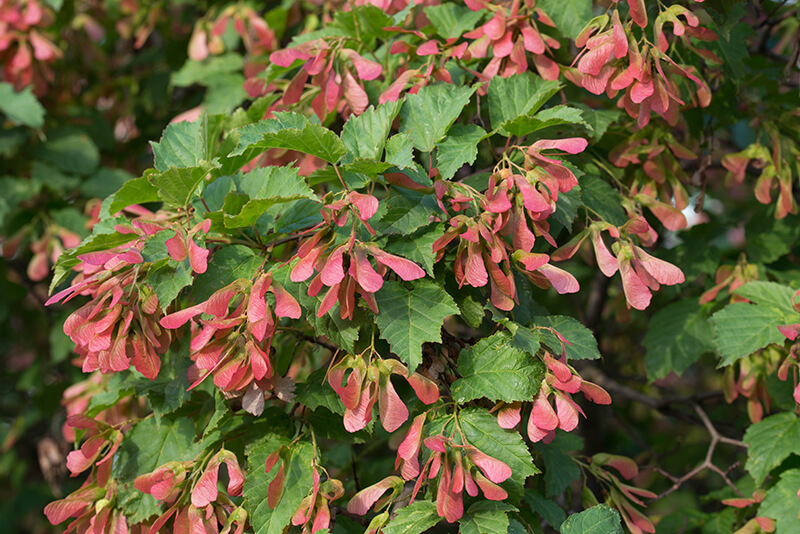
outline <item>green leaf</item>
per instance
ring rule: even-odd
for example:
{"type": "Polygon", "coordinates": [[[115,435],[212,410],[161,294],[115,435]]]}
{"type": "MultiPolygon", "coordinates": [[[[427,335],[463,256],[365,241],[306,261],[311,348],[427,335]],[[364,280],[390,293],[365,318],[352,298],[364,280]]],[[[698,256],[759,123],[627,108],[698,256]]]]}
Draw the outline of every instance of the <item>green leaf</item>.
{"type": "Polygon", "coordinates": [[[262,264],[263,258],[255,253],[251,248],[241,245],[229,245],[222,248],[210,256],[207,271],[196,278],[192,290],[196,301],[201,302],[206,300],[216,291],[240,278],[252,279],[257,268],[262,264]]]}
{"type": "Polygon", "coordinates": [[[92,174],[98,167],[100,160],[100,156],[98,148],[87,135],[83,133],[66,132],[58,135],[52,135],[48,141],[42,145],[35,147],[32,151],[35,156],[43,161],[51,164],[58,169],[66,173],[87,176],[92,174]]]}
{"type": "Polygon", "coordinates": [[[749,262],[768,264],[774,262],[791,251],[792,245],[800,239],[800,216],[790,214],[782,219],[775,219],[772,213],[765,209],[758,210],[745,224],[745,234],[747,238],[746,251],[747,257],[749,262]]]}
{"type": "Polygon", "coordinates": [[[417,94],[407,96],[404,104],[400,112],[401,120],[400,131],[407,133],[413,141],[414,147],[423,152],[431,152],[435,146],[445,135],[451,126],[460,115],[462,110],[468,103],[473,93],[477,90],[477,86],[472,88],[450,84],[435,84],[423,87],[417,94]]]}
{"type": "Polygon", "coordinates": [[[345,34],[357,39],[370,50],[374,49],[376,39],[387,39],[392,34],[383,29],[394,24],[390,15],[383,10],[373,5],[368,4],[359,6],[349,11],[337,10],[334,16],[334,20],[327,28],[343,30],[345,34]]]}
{"type": "Polygon", "coordinates": [[[781,474],[779,482],[769,489],[758,510],[758,516],[773,518],[776,522],[776,534],[782,534],[800,532],[800,500],[798,500],[798,488],[800,488],[800,469],[792,469],[781,474]]]}
{"type": "Polygon", "coordinates": [[[157,188],[158,196],[169,206],[184,208],[188,206],[198,186],[205,178],[209,171],[218,165],[205,162],[201,166],[186,168],[172,167],[160,174],[148,174],[148,181],[157,188]]]}
{"type": "Polygon", "coordinates": [[[548,127],[566,124],[575,124],[583,126],[588,130],[592,132],[592,126],[583,119],[582,110],[575,108],[562,105],[558,105],[541,111],[532,116],[524,115],[503,125],[503,130],[513,135],[522,136],[548,127]]]}
{"type": "Polygon", "coordinates": [[[745,61],[749,59],[750,55],[747,44],[755,33],[753,27],[747,22],[735,22],[748,13],[744,6],[739,3],[739,9],[735,9],[728,15],[724,29],[719,26],[720,16],[712,16],[715,25],[720,29],[721,37],[714,42],[708,44],[708,48],[723,60],[722,68],[728,77],[736,83],[740,83],[747,74],[749,70],[745,61]]]}
{"type": "Polygon", "coordinates": [[[144,281],[147,284],[155,291],[160,306],[162,310],[166,310],[169,305],[173,302],[183,288],[191,285],[193,280],[191,270],[182,262],[178,262],[171,260],[163,259],[156,263],[150,271],[144,281]]]}
{"type": "Polygon", "coordinates": [[[210,56],[203,61],[187,60],[179,70],[172,73],[171,80],[172,84],[179,87],[186,87],[196,84],[207,85],[211,77],[228,74],[242,70],[244,66],[244,59],[240,54],[230,52],[217,56],[210,56]]]}
{"type": "Polygon", "coordinates": [[[537,8],[541,8],[551,19],[564,36],[574,40],[586,25],[593,17],[592,6],[591,0],[540,0],[537,4],[537,8]]]}
{"type": "Polygon", "coordinates": [[[572,231],[572,224],[577,215],[578,209],[582,204],[580,186],[575,186],[570,191],[559,193],[558,199],[556,203],[556,211],[552,216],[570,232],[572,231]]]}
{"type": "Polygon", "coordinates": [[[561,527],[561,534],[623,534],[621,522],[621,518],[618,512],[607,505],[601,504],[579,513],[571,515],[564,522],[561,527]]]}
{"type": "Polygon", "coordinates": [[[268,455],[283,445],[289,445],[289,440],[271,435],[251,448],[247,453],[247,474],[245,478],[243,493],[245,500],[244,505],[255,534],[281,534],[290,522],[293,514],[310,491],[312,484],[312,471],[311,466],[314,459],[314,450],[311,444],[301,441],[292,444],[288,449],[285,470],[285,488],[279,501],[274,510],[269,507],[267,500],[269,484],[277,474],[279,469],[277,465],[268,474],[264,472],[266,459],[268,455]]]}
{"type": "Polygon", "coordinates": [[[628,220],[628,219],[622,207],[622,197],[616,190],[597,176],[587,175],[578,179],[581,190],[581,197],[586,207],[593,211],[604,220],[616,226],[623,226],[628,220]]]}
{"type": "Polygon", "coordinates": [[[780,310],[775,308],[738,302],[729,305],[712,315],[710,319],[714,329],[714,341],[721,356],[720,366],[727,366],[752,353],[773,343],[783,344],[784,336],[777,330],[777,326],[786,323],[786,315],[780,310]]]}
{"type": "Polygon", "coordinates": [[[438,523],[442,518],[438,516],[435,503],[428,501],[416,501],[411,504],[399,509],[396,516],[386,524],[382,531],[385,534],[420,534],[426,531],[438,523]]]}
{"type": "Polygon", "coordinates": [[[158,188],[149,181],[146,172],[143,176],[128,181],[114,194],[113,199],[109,208],[110,213],[116,213],[128,206],[136,204],[159,201],[158,188]]]}
{"type": "Polygon", "coordinates": [[[505,502],[489,501],[480,501],[471,505],[467,510],[465,514],[459,521],[460,525],[459,534],[507,534],[509,523],[508,512],[518,510],[513,506],[505,502]]]}
{"type": "Polygon", "coordinates": [[[485,398],[494,401],[502,400],[506,402],[531,400],[539,390],[544,369],[543,364],[539,360],[512,346],[512,336],[506,332],[499,332],[480,341],[468,349],[461,351],[458,360],[458,371],[462,377],[452,384],[452,397],[460,404],[476,399],[485,398]]]}
{"type": "Polygon", "coordinates": [[[508,491],[511,502],[516,502],[522,498],[525,479],[540,472],[533,463],[530,453],[519,432],[515,431],[502,429],[497,423],[496,418],[481,408],[468,408],[461,411],[459,418],[459,423],[468,442],[486,454],[506,463],[512,469],[512,476],[506,481],[501,484],[508,491]]]}
{"type": "Polygon", "coordinates": [[[398,282],[391,281],[385,282],[382,288],[375,295],[380,312],[374,319],[380,329],[381,337],[389,342],[393,352],[414,371],[422,360],[421,345],[426,342],[441,342],[441,329],[444,319],[450,315],[457,314],[458,310],[451,296],[440,287],[429,280],[418,280],[411,283],[412,289],[407,289],[398,282]]]}
{"type": "Polygon", "coordinates": [[[535,113],[552,96],[559,90],[560,84],[556,81],[547,81],[529,72],[504,78],[498,76],[493,78],[488,88],[489,108],[491,123],[495,131],[504,131],[505,126],[520,117],[535,113]]]}
{"type": "Polygon", "coordinates": [[[220,390],[217,389],[214,393],[214,411],[204,429],[203,434],[203,440],[207,439],[214,432],[219,429],[222,424],[228,420],[231,415],[230,407],[227,400],[225,399],[220,390]]]}
{"type": "Polygon", "coordinates": [[[385,161],[401,169],[412,167],[414,163],[413,158],[413,140],[407,133],[398,133],[389,138],[386,147],[385,161]]]}
{"type": "Polygon", "coordinates": [[[754,281],[741,286],[733,291],[734,294],[749,300],[754,304],[766,306],[770,306],[790,315],[797,313],[792,304],[792,297],[796,291],[790,287],[772,282],[760,281],[754,281]]]}
{"type": "Polygon", "coordinates": [[[533,511],[550,524],[554,529],[559,530],[562,524],[566,518],[566,514],[562,508],[554,501],[546,498],[534,490],[526,489],[525,494],[525,501],[533,511]]]}
{"type": "Polygon", "coordinates": [[[401,100],[380,105],[375,108],[371,106],[359,116],[352,115],[342,129],[341,140],[347,149],[347,154],[344,159],[344,163],[350,163],[357,158],[364,158],[378,160],[382,158],[385,145],[390,132],[392,123],[400,110],[401,100]]]}
{"type": "Polygon", "coordinates": [[[552,328],[564,337],[570,344],[563,344],[569,359],[596,359],[601,356],[596,340],[591,331],[574,318],[565,316],[552,315],[534,317],[531,322],[533,328],[540,327],[538,330],[544,342],[560,356],[562,344],[559,339],[544,328],[552,328]]]}
{"type": "Polygon", "coordinates": [[[195,435],[194,421],[190,418],[182,417],[174,419],[163,418],[159,426],[154,418],[148,418],[136,423],[126,435],[120,447],[114,462],[113,475],[117,482],[117,503],[120,508],[125,510],[128,517],[132,522],[139,522],[159,513],[159,502],[152,496],[141,492],[134,488],[133,482],[136,477],[153,471],[158,467],[170,461],[183,461],[194,460],[201,450],[199,446],[193,443],[195,435]]]}
{"type": "Polygon", "coordinates": [[[341,318],[340,313],[340,307],[338,303],[327,313],[321,317],[318,317],[316,311],[319,299],[315,297],[309,297],[304,291],[303,296],[300,300],[301,304],[308,309],[306,319],[313,329],[319,334],[327,337],[343,349],[349,351],[354,350],[355,344],[359,334],[359,326],[356,322],[341,318]]]}
{"type": "Polygon", "coordinates": [[[327,408],[321,406],[307,413],[306,418],[307,423],[314,431],[318,439],[322,438],[331,440],[342,443],[365,443],[373,439],[372,435],[375,424],[375,417],[369,421],[365,428],[356,432],[350,432],[345,429],[342,416],[344,412],[343,406],[337,396],[336,398],[341,407],[338,413],[334,413],[327,408]]]}
{"type": "Polygon", "coordinates": [[[395,234],[408,235],[414,232],[419,228],[429,223],[430,215],[437,210],[437,204],[434,196],[406,189],[396,189],[394,193],[381,203],[387,208],[385,213],[379,222],[373,224],[374,229],[381,234],[395,234]]]}
{"type": "Polygon", "coordinates": [[[673,371],[680,374],[698,359],[703,353],[714,350],[714,345],[711,340],[713,333],[707,319],[709,306],[701,306],[695,297],[673,303],[658,312],[651,318],[648,329],[642,342],[647,351],[645,357],[648,378],[652,381],[666,376],[673,371]]]}
{"type": "Polygon", "coordinates": [[[281,148],[293,150],[316,156],[330,163],[336,163],[347,151],[345,145],[334,132],[318,124],[309,122],[306,118],[294,113],[276,113],[275,118],[267,119],[239,128],[240,138],[238,144],[228,157],[238,156],[244,154],[246,150],[255,151],[251,156],[270,148],[281,148]]]}
{"type": "Polygon", "coordinates": [[[301,199],[316,199],[316,196],[306,183],[304,178],[299,176],[296,167],[284,167],[270,166],[255,169],[245,174],[234,177],[237,191],[247,196],[247,200],[242,199],[243,204],[231,213],[226,206],[224,216],[224,224],[226,228],[239,228],[253,225],[268,209],[275,205],[301,199]]]}
{"type": "Polygon", "coordinates": [[[424,7],[423,10],[438,34],[440,36],[446,39],[459,38],[465,33],[474,29],[479,21],[484,17],[485,13],[481,11],[472,11],[468,7],[452,3],[424,7]]]}
{"type": "Polygon", "coordinates": [[[586,107],[580,106],[583,110],[583,119],[591,126],[593,133],[593,137],[595,141],[599,141],[603,137],[609,126],[618,120],[622,114],[619,110],[593,109],[586,107]]]}
{"type": "Polygon", "coordinates": [[[207,115],[201,117],[193,122],[185,121],[171,124],[165,129],[159,142],[151,142],[152,149],[154,154],[154,167],[163,173],[172,167],[181,168],[197,167],[204,161],[209,159],[207,144],[207,115]]]}
{"type": "Polygon", "coordinates": [[[443,179],[451,179],[464,164],[471,164],[475,161],[478,152],[477,147],[478,143],[488,135],[481,127],[473,124],[463,125],[457,124],[450,129],[445,140],[438,145],[437,156],[437,165],[443,179]]]}
{"type": "Polygon", "coordinates": [[[16,92],[11,84],[0,82],[0,112],[4,113],[14,124],[19,124],[33,128],[41,128],[44,123],[45,110],[33,94],[31,87],[26,87],[21,92],[16,92]]]}
{"type": "Polygon", "coordinates": [[[555,438],[549,445],[541,442],[535,444],[535,448],[542,456],[544,463],[544,477],[547,497],[554,497],[561,494],[572,482],[580,477],[580,469],[569,453],[583,449],[583,438],[557,429],[555,438]]]}
{"type": "Polygon", "coordinates": [[[756,484],[760,484],[770,472],[792,454],[800,455],[800,419],[792,412],[783,412],[768,417],[757,423],[752,425],[746,430],[743,440],[748,446],[748,456],[745,468],[755,478],[756,484]]]}

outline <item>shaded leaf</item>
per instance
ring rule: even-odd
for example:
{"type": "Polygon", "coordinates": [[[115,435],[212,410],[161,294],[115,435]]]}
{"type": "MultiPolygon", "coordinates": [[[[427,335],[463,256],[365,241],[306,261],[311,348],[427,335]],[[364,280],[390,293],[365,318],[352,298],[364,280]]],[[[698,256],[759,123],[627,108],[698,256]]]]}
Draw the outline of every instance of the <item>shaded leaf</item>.
{"type": "Polygon", "coordinates": [[[474,29],[479,21],[484,17],[485,13],[482,11],[472,11],[468,7],[452,3],[424,7],[423,10],[438,34],[445,39],[458,38],[465,33],[474,29]]]}
{"type": "Polygon", "coordinates": [[[154,264],[144,281],[147,284],[155,291],[161,309],[165,311],[168,306],[173,302],[183,288],[191,285],[193,280],[190,269],[182,262],[177,262],[173,260],[163,259],[154,264]]]}
{"type": "Polygon", "coordinates": [[[584,204],[604,220],[616,226],[623,226],[628,220],[628,219],[622,207],[622,197],[616,190],[597,176],[587,175],[578,179],[581,190],[581,197],[584,204]]]}
{"type": "Polygon", "coordinates": [[[579,478],[581,473],[579,467],[568,453],[579,451],[583,448],[583,438],[572,433],[568,433],[557,429],[555,439],[549,444],[539,442],[535,444],[535,448],[542,456],[544,463],[544,477],[547,497],[554,497],[561,494],[573,481],[579,478]]]}
{"type": "Polygon", "coordinates": [[[647,351],[645,357],[648,377],[652,381],[666,376],[673,371],[680,374],[699,358],[703,353],[714,350],[714,345],[711,340],[713,333],[707,319],[709,306],[700,306],[696,298],[692,298],[673,303],[656,313],[650,321],[648,330],[642,342],[647,351]]]}
{"type": "Polygon", "coordinates": [[[574,40],[586,25],[593,17],[591,0],[541,0],[537,3],[537,7],[543,9],[552,20],[563,35],[574,40]]]}

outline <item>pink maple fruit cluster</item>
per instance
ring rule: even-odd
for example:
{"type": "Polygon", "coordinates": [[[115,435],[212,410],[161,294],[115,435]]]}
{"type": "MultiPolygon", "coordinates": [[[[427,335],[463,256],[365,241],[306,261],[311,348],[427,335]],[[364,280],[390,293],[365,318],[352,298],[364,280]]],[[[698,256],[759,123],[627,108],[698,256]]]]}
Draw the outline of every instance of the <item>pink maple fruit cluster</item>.
{"type": "Polygon", "coordinates": [[[591,457],[588,464],[580,464],[582,468],[592,474],[604,489],[608,496],[606,502],[618,510],[626,526],[632,534],[655,533],[655,527],[651,520],[641,512],[634,505],[645,507],[646,503],[641,499],[653,499],[658,496],[647,490],[630,485],[621,481],[618,475],[628,481],[635,479],[639,473],[639,468],[635,461],[623,456],[601,453],[591,457]]]}
{"type": "Polygon", "coordinates": [[[272,389],[273,367],[270,360],[271,346],[277,323],[277,317],[299,318],[301,313],[300,305],[281,285],[273,281],[272,273],[258,272],[254,280],[238,279],[215,292],[205,301],[169,314],[160,320],[160,325],[166,329],[179,329],[192,319],[191,358],[195,364],[189,371],[193,381],[189,389],[196,387],[212,374],[214,384],[224,391],[243,391],[255,383],[258,389],[266,391],[272,389]],[[275,300],[274,310],[266,298],[267,293],[271,293],[275,300]],[[207,318],[196,318],[204,314],[207,318]]]}
{"type": "Polygon", "coordinates": [[[552,255],[555,260],[566,260],[575,254],[586,239],[590,237],[598,267],[605,276],[610,278],[619,271],[622,281],[624,296],[629,306],[639,310],[644,310],[649,306],[653,292],[659,289],[661,285],[672,285],[683,283],[685,278],[682,271],[678,267],[650,255],[632,241],[632,236],[636,236],[644,243],[652,243],[655,233],[643,217],[638,216],[631,219],[620,227],[604,222],[595,222],[574,237],[552,255]],[[610,252],[602,236],[603,231],[607,232],[615,241],[610,252]]]}
{"type": "Polygon", "coordinates": [[[81,414],[68,416],[67,424],[72,432],[76,430],[84,431],[86,439],[79,449],[70,452],[67,458],[67,466],[73,478],[91,467],[91,472],[80,488],[63,499],[54,501],[45,506],[44,513],[52,525],[56,525],[70,518],[75,518],[64,530],[65,534],[91,532],[131,532],[122,511],[115,507],[116,486],[114,482],[109,483],[113,458],[122,441],[124,428],[128,425],[128,420],[112,426],[98,419],[93,419],[81,414]]]}
{"type": "Polygon", "coordinates": [[[689,197],[684,184],[690,182],[679,160],[697,160],[697,154],[676,140],[670,132],[660,128],[655,128],[650,130],[640,130],[612,150],[609,155],[609,160],[617,167],[626,168],[636,165],[635,169],[642,169],[635,173],[629,187],[629,197],[647,209],[670,231],[676,231],[687,227],[687,221],[683,212],[689,205],[689,197]]]}
{"type": "Polygon", "coordinates": [[[366,427],[371,420],[374,404],[378,403],[380,421],[385,430],[391,433],[398,429],[409,417],[408,409],[392,385],[391,376],[395,374],[406,379],[419,399],[428,406],[439,399],[438,387],[434,382],[417,372],[410,373],[408,368],[398,360],[373,358],[368,363],[363,356],[348,355],[329,369],[328,382],[340,398],[345,408],[343,420],[345,428],[348,432],[355,432],[366,427]]]}
{"type": "Polygon", "coordinates": [[[512,267],[512,259],[523,267],[521,271],[537,286],[545,288],[553,286],[559,293],[575,293],[579,288],[577,280],[569,273],[550,264],[548,254],[531,252],[537,235],[545,238],[551,245],[556,246],[555,240],[550,235],[548,217],[555,212],[558,194],[570,191],[577,183],[576,176],[566,167],[542,151],[553,150],[574,154],[583,151],[588,143],[582,137],[558,140],[539,140],[525,150],[525,167],[518,169],[503,168],[492,175],[486,192],[482,194],[463,184],[440,180],[435,181],[434,188],[441,208],[447,212],[447,204],[456,214],[470,208],[478,214],[472,217],[458,214],[448,220],[450,228],[432,245],[438,262],[444,257],[447,245],[459,238],[453,269],[459,286],[466,284],[475,287],[490,285],[492,304],[502,310],[512,310],[517,300],[512,267]],[[503,238],[510,235],[511,243],[503,238]]]}
{"type": "MultiPolygon", "coordinates": [[[[612,99],[624,91],[618,103],[642,128],[649,123],[651,111],[659,115],[671,125],[677,124],[679,108],[687,103],[681,98],[681,91],[676,80],[684,77],[695,85],[694,89],[688,88],[693,104],[702,107],[709,106],[711,93],[707,83],[697,76],[693,67],[678,64],[668,54],[669,42],[663,30],[664,23],[672,23],[672,34],[690,45],[688,36],[705,41],[711,41],[717,38],[713,32],[699,25],[699,19],[691,10],[679,5],[673,5],[660,11],[654,24],[654,45],[643,36],[637,39],[630,21],[623,23],[616,7],[610,17],[606,14],[592,20],[576,39],[575,44],[582,49],[576,59],[577,69],[564,72],[568,79],[597,95],[605,93],[612,99]]],[[[643,0],[630,0],[629,5],[632,22],[644,30],[647,26],[648,19],[643,0]]],[[[703,55],[719,63],[723,62],[706,51],[703,55]]]]}
{"type": "MultiPolygon", "coordinates": [[[[598,404],[611,405],[611,397],[604,389],[597,385],[582,379],[578,373],[566,363],[566,354],[557,360],[549,353],[545,353],[543,358],[547,371],[536,396],[531,403],[531,410],[527,428],[527,435],[531,441],[549,443],[555,438],[557,428],[569,433],[578,427],[579,415],[586,415],[570,395],[581,392],[586,399],[598,404]],[[550,399],[553,399],[555,406],[554,410],[550,399]]],[[[523,402],[518,401],[509,403],[500,402],[496,407],[498,426],[507,429],[517,428],[521,421],[523,402]]]]}
{"type": "MultiPolygon", "coordinates": [[[[273,52],[270,56],[270,63],[283,67],[290,67],[298,61],[302,62],[302,67],[285,88],[279,104],[284,107],[292,106],[310,97],[312,91],[316,93],[311,102],[311,107],[321,121],[332,111],[343,113],[346,109],[358,116],[369,106],[369,100],[362,82],[374,80],[381,75],[383,68],[380,63],[364,58],[357,51],[343,47],[343,39],[333,40],[317,39],[294,47],[273,52]],[[306,89],[309,82],[314,89],[306,89]]],[[[259,96],[278,89],[273,85],[255,84],[249,89],[250,96],[259,96]]]]}
{"type": "MultiPolygon", "coordinates": [[[[43,234],[36,238],[30,243],[29,248],[33,255],[27,266],[26,273],[29,279],[35,282],[39,282],[50,276],[51,266],[57,262],[58,258],[65,249],[71,249],[77,247],[82,240],[76,233],[52,223],[45,230],[43,234]]],[[[10,258],[15,256],[20,245],[27,236],[29,231],[24,230],[3,242],[2,253],[3,257],[10,258]]]]}
{"type": "Polygon", "coordinates": [[[495,13],[490,20],[481,26],[463,35],[464,38],[474,40],[467,49],[468,58],[487,58],[491,46],[491,59],[481,72],[475,73],[479,80],[489,81],[496,76],[506,77],[530,71],[526,53],[531,53],[534,66],[544,80],[557,80],[560,74],[560,67],[551,57],[552,51],[561,48],[557,39],[539,31],[537,23],[554,28],[556,23],[532,0],[504,2],[509,6],[493,4],[483,0],[465,0],[466,5],[473,11],[491,10],[495,13]]]}
{"type": "MultiPolygon", "coordinates": [[[[768,533],[775,532],[776,526],[775,520],[764,516],[755,516],[748,521],[738,532],[755,532],[762,531],[768,533]]],[[[746,497],[727,499],[721,501],[722,504],[738,509],[743,509],[761,503],[766,496],[766,491],[762,489],[754,491],[749,498],[746,497]]],[[[798,499],[800,499],[800,491],[798,491],[798,499]]]]}
{"type": "Polygon", "coordinates": [[[166,511],[157,518],[149,528],[149,532],[159,532],[169,519],[174,516],[173,532],[220,532],[220,534],[241,534],[244,530],[247,519],[247,513],[241,506],[237,506],[230,498],[243,495],[244,474],[234,453],[223,448],[212,455],[185,462],[168,462],[150,473],[137,477],[133,485],[141,492],[149,494],[168,505],[166,511]],[[228,481],[225,494],[218,489],[219,469],[223,464],[227,467],[228,481]]]}
{"type": "MultiPolygon", "coordinates": [[[[421,59],[422,65],[412,67],[413,61],[405,62],[393,75],[393,82],[378,96],[381,104],[398,100],[404,91],[414,95],[423,87],[436,81],[452,84],[452,77],[446,66],[450,60],[467,61],[474,58],[491,58],[481,72],[469,70],[480,80],[488,81],[495,76],[506,77],[529,70],[528,53],[532,56],[534,65],[544,79],[553,80],[559,78],[559,66],[549,55],[561,46],[556,39],[538,30],[537,22],[552,27],[556,26],[542,9],[535,7],[535,2],[514,0],[505,6],[474,0],[466,3],[474,12],[489,8],[495,13],[491,20],[461,37],[472,42],[458,42],[460,38],[450,37],[441,42],[415,30],[395,26],[385,27],[384,31],[413,35],[423,42],[418,45],[402,40],[395,41],[390,48],[390,53],[407,55],[410,59],[421,59]]],[[[370,104],[362,82],[374,80],[383,74],[383,66],[348,48],[345,38],[334,37],[317,39],[273,52],[270,56],[270,63],[286,68],[303,63],[302,67],[285,88],[276,83],[267,84],[256,76],[251,77],[246,86],[252,98],[282,89],[283,95],[270,111],[281,109],[311,100],[311,107],[321,121],[333,110],[345,117],[350,114],[360,115],[370,104]]],[[[369,3],[378,7],[388,4],[388,12],[399,11],[406,1],[390,1],[354,2],[355,6],[369,3]]],[[[420,10],[417,27],[426,26],[427,20],[420,10]]],[[[478,91],[484,95],[487,89],[484,84],[478,91]]]]}
{"type": "Polygon", "coordinates": [[[322,317],[338,303],[340,307],[339,312],[342,319],[351,319],[356,307],[355,294],[359,294],[375,314],[379,311],[374,295],[382,287],[388,268],[404,280],[409,281],[424,277],[425,271],[412,261],[386,252],[373,243],[357,239],[359,225],[363,225],[371,234],[375,233],[368,221],[376,214],[379,205],[376,196],[354,192],[347,192],[340,198],[324,205],[321,211],[324,222],[308,231],[314,233],[301,242],[296,255],[297,261],[291,271],[290,278],[292,282],[304,282],[317,273],[309,282],[308,295],[313,298],[325,291],[318,308],[317,316],[322,317]],[[351,221],[351,233],[344,243],[339,243],[335,227],[343,227],[351,221]],[[367,257],[371,255],[377,264],[377,271],[367,257]]]}
{"type": "Polygon", "coordinates": [[[176,231],[175,237],[169,240],[168,250],[173,259],[181,261],[189,257],[194,272],[205,272],[209,251],[194,243],[194,234],[208,232],[210,221],[201,223],[188,232],[178,225],[140,218],[132,221],[130,225],[115,225],[116,231],[131,238],[128,242],[115,248],[78,255],[79,263],[74,268],[78,273],[69,287],[53,295],[45,304],[49,305],[61,301],[66,302],[79,295],[88,296],[91,300],[68,317],[64,325],[64,331],[75,344],[75,352],[79,355],[84,373],[99,370],[105,373],[124,371],[132,365],[147,378],[155,379],[160,369],[160,355],[165,353],[173,336],[158,323],[161,313],[157,296],[147,285],[139,283],[147,271],[139,268],[144,262],[142,251],[148,238],[163,230],[170,229],[176,231]]]}
{"type": "Polygon", "coordinates": [[[3,80],[13,85],[18,92],[32,84],[37,95],[42,95],[55,77],[50,64],[63,55],[61,51],[45,32],[53,20],[52,14],[44,2],[37,0],[8,0],[0,4],[0,62],[2,66],[3,80]]]}
{"type": "MultiPolygon", "coordinates": [[[[463,492],[474,497],[481,492],[489,500],[505,500],[508,496],[507,492],[498,485],[508,479],[513,472],[507,464],[484,453],[472,445],[456,442],[452,436],[436,435],[423,438],[423,429],[427,413],[416,417],[398,450],[397,466],[401,467],[402,477],[390,476],[359,492],[348,502],[347,509],[350,513],[364,515],[374,506],[376,511],[388,505],[401,493],[406,481],[417,479],[409,502],[413,502],[425,481],[435,485],[437,514],[452,523],[463,516],[463,492]],[[423,444],[429,452],[426,463],[420,468],[419,458],[423,444]],[[390,494],[381,498],[389,490],[390,494]]],[[[388,513],[376,517],[368,530],[375,532],[388,518],[388,513]]]]}
{"type": "Polygon", "coordinates": [[[789,214],[798,214],[798,207],[793,192],[793,185],[792,160],[797,161],[798,154],[792,149],[785,149],[780,135],[775,131],[769,131],[772,144],[772,149],[759,143],[752,144],[742,151],[725,155],[722,159],[722,164],[730,172],[729,177],[731,182],[736,185],[743,184],[748,167],[752,166],[759,170],[759,176],[756,181],[754,192],[757,200],[763,204],[772,204],[771,190],[775,188],[777,178],[778,194],[775,213],[775,219],[785,218],[789,214]],[[792,154],[783,154],[791,150],[792,154]]]}

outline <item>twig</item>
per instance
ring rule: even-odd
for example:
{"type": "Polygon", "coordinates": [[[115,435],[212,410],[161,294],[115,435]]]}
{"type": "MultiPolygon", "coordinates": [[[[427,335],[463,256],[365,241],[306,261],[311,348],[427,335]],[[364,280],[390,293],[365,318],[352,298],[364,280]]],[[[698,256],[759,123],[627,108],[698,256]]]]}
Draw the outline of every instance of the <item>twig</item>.
{"type": "Polygon", "coordinates": [[[708,469],[718,474],[728,486],[732,488],[739,496],[743,496],[737,487],[730,479],[727,474],[735,465],[725,471],[723,471],[713,463],[712,458],[718,443],[720,442],[745,448],[748,446],[743,442],[722,436],[718,432],[711,422],[704,410],[697,404],[693,402],[693,406],[700,419],[711,437],[711,439],[703,462],[687,473],[680,477],[676,477],[658,467],[654,467],[655,470],[673,482],[672,486],[650,501],[651,502],[661,499],[680,488],[683,484],[698,474],[708,469]]]}

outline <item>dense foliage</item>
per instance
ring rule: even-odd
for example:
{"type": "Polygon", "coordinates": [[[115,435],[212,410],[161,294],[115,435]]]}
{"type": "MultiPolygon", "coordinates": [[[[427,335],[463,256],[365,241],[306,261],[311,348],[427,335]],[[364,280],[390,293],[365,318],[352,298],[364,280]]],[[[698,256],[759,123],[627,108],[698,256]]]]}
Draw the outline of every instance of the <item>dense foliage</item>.
{"type": "Polygon", "coordinates": [[[11,0],[0,5],[0,101],[2,326],[0,508],[11,529],[28,532],[145,532],[520,533],[790,533],[800,531],[800,217],[797,206],[800,165],[800,20],[795,2],[522,0],[318,0],[266,6],[239,2],[11,0]]]}

